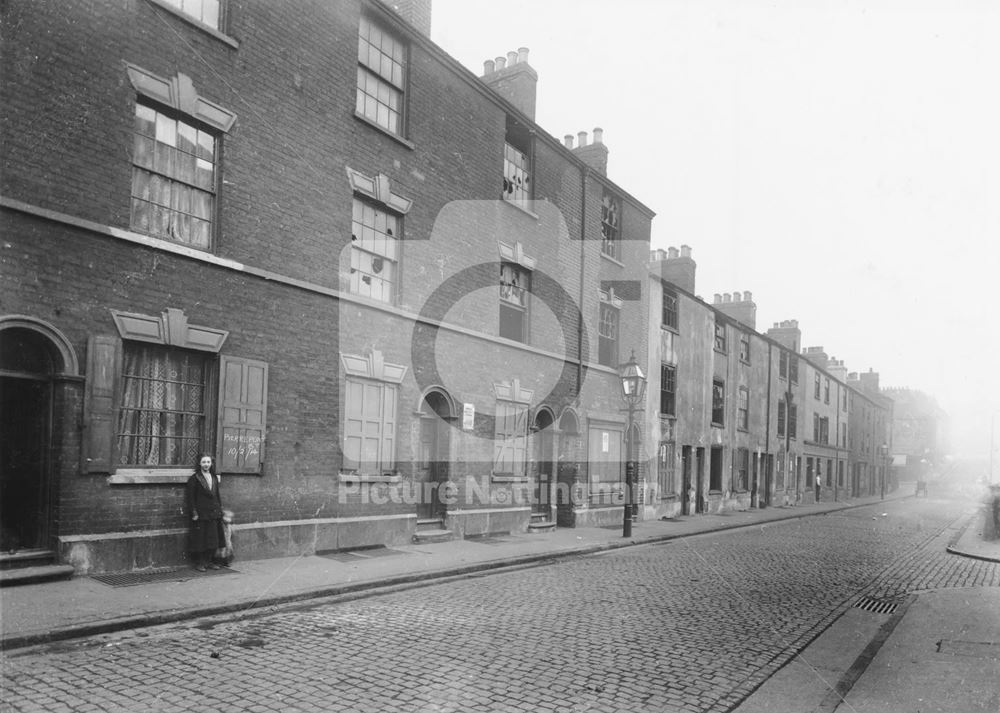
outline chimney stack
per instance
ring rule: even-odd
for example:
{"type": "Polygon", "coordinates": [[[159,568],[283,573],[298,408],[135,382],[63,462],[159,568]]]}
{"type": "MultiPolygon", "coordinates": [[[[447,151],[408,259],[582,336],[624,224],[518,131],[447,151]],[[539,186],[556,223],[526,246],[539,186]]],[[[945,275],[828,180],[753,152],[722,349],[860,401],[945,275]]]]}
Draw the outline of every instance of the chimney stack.
{"type": "Polygon", "coordinates": [[[603,128],[595,127],[593,131],[591,144],[587,145],[587,132],[583,131],[578,133],[578,145],[574,152],[578,157],[594,170],[603,175],[607,174],[608,149],[603,142],[603,128]]]}
{"type": "Polygon", "coordinates": [[[673,247],[668,248],[666,258],[655,261],[651,267],[652,271],[663,279],[692,294],[695,292],[695,281],[696,263],[691,257],[691,247],[683,245],[679,254],[677,248],[673,247]]]}
{"type": "Polygon", "coordinates": [[[521,46],[517,51],[509,51],[506,56],[500,56],[484,62],[484,74],[480,79],[498,94],[507,100],[528,117],[531,121],[535,121],[537,73],[528,62],[529,49],[521,46]]]}
{"type": "Polygon", "coordinates": [[[432,0],[393,0],[389,4],[392,9],[405,20],[427,37],[430,37],[431,31],[431,16],[432,0]]]}
{"type": "Polygon", "coordinates": [[[768,330],[766,335],[773,339],[783,346],[792,351],[798,353],[801,340],[801,332],[799,328],[797,320],[786,320],[776,324],[768,330]]]}
{"type": "Polygon", "coordinates": [[[813,346],[803,350],[802,354],[804,358],[816,366],[825,370],[828,362],[828,356],[825,352],[824,347],[820,346],[813,346]]]}
{"type": "Polygon", "coordinates": [[[877,395],[880,393],[879,384],[879,373],[869,368],[868,372],[864,372],[860,373],[860,382],[862,390],[871,395],[877,395]]]}
{"type": "Polygon", "coordinates": [[[750,328],[756,330],[756,306],[752,299],[752,293],[748,291],[735,291],[731,294],[727,293],[716,295],[715,308],[732,318],[750,328]]]}

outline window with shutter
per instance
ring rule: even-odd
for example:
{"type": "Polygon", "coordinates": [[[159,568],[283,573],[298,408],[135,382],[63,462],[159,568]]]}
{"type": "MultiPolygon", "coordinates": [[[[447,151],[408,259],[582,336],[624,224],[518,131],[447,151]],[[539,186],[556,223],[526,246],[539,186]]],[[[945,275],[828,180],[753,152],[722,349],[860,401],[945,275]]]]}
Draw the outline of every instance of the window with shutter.
{"type": "Polygon", "coordinates": [[[260,473],[265,454],[268,363],[250,359],[222,356],[220,362],[218,450],[219,456],[219,471],[226,473],[260,473]]]}

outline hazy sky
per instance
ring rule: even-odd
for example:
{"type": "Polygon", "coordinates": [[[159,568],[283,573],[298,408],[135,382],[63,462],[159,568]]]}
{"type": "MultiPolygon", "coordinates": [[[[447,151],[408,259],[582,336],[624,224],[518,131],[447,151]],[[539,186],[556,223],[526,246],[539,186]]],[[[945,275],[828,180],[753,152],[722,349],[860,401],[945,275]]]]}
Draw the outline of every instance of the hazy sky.
{"type": "Polygon", "coordinates": [[[556,138],[602,126],[609,151],[609,177],[654,210],[652,247],[691,245],[697,265],[697,293],[710,302],[716,293],[752,290],[760,332],[782,319],[798,319],[805,346],[822,346],[852,371],[878,370],[883,386],[908,386],[932,393],[952,417],[955,449],[987,458],[991,416],[1000,423],[1000,322],[990,307],[1000,302],[1000,4],[992,0],[812,1],[806,0],[433,0],[432,39],[479,76],[486,60],[526,46],[539,77],[536,121],[556,138]]]}

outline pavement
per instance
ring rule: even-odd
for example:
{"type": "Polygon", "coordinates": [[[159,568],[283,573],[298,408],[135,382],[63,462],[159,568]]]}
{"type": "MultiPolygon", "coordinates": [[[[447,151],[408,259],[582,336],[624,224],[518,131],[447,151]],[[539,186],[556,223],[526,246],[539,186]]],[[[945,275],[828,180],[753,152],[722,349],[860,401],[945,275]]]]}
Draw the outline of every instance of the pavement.
{"type": "MultiPolygon", "coordinates": [[[[880,502],[880,496],[635,523],[631,537],[623,539],[620,528],[563,528],[548,532],[397,546],[386,549],[243,561],[216,572],[177,571],[169,580],[115,587],[87,575],[61,581],[0,589],[0,648],[8,650],[121,630],[215,616],[240,616],[291,603],[328,598],[355,598],[466,577],[490,570],[535,566],[561,558],[830,513],[880,502]]],[[[1000,711],[1000,692],[993,691],[1000,675],[1000,591],[995,588],[967,588],[912,594],[893,616],[866,616],[872,613],[851,608],[794,660],[745,701],[740,712],[763,710],[833,711],[843,703],[846,710],[912,711],[1000,711]],[[907,692],[888,701],[879,699],[878,676],[906,682],[907,692]],[[952,689],[964,691],[970,700],[949,699],[944,707],[922,704],[952,689]],[[947,679],[948,663],[957,667],[968,662],[958,679],[947,679]],[[976,708],[975,702],[993,695],[991,708],[976,708]],[[949,631],[942,634],[941,621],[949,621],[949,631]],[[957,689],[953,680],[964,680],[957,689]]],[[[1000,540],[982,540],[982,511],[969,510],[967,524],[947,549],[951,554],[1000,563],[1000,540]]],[[[885,496],[890,501],[913,496],[906,490],[885,496]]]]}

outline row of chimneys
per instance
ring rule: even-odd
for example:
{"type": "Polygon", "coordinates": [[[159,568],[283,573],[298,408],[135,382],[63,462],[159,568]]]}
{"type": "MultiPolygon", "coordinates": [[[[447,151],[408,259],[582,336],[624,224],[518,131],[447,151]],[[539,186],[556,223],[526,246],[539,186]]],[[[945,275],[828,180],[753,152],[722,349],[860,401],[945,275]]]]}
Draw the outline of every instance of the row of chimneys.
{"type": "MultiPolygon", "coordinates": [[[[528,47],[521,47],[516,51],[508,51],[507,55],[485,60],[481,80],[494,91],[533,121],[535,117],[537,80],[537,72],[528,64],[529,51],[528,47]]],[[[588,134],[584,131],[577,133],[577,144],[574,148],[574,136],[568,133],[564,139],[564,146],[572,152],[592,169],[603,175],[607,174],[608,149],[603,142],[603,129],[596,127],[593,131],[593,140],[588,145],[588,134]]]]}
{"type": "MultiPolygon", "coordinates": [[[[529,48],[521,47],[516,51],[485,61],[482,80],[534,122],[535,117],[537,74],[528,63],[529,48]]],[[[679,250],[673,247],[651,251],[651,259],[662,278],[694,295],[696,262],[691,257],[691,248],[683,244],[679,250]]],[[[843,380],[859,383],[865,391],[878,394],[879,390],[879,375],[871,369],[866,373],[847,372],[844,362],[826,355],[822,346],[805,348],[802,353],[805,358],[843,380]]],[[[575,148],[573,134],[564,135],[564,146],[601,174],[606,174],[608,149],[603,145],[603,129],[595,127],[592,142],[588,144],[587,131],[578,132],[575,148]]],[[[714,307],[755,330],[756,306],[749,291],[738,292],[714,294],[714,307]]],[[[401,16],[426,35],[430,35],[432,0],[395,0],[389,5],[401,16]]],[[[766,334],[793,351],[797,351],[801,336],[797,320],[784,320],[775,324],[766,334]]]]}
{"type": "Polygon", "coordinates": [[[714,294],[714,304],[717,305],[725,303],[745,301],[748,302],[752,302],[752,293],[749,291],[745,291],[741,294],[738,290],[732,293],[733,294],[727,293],[720,294],[718,293],[714,294]]]}

